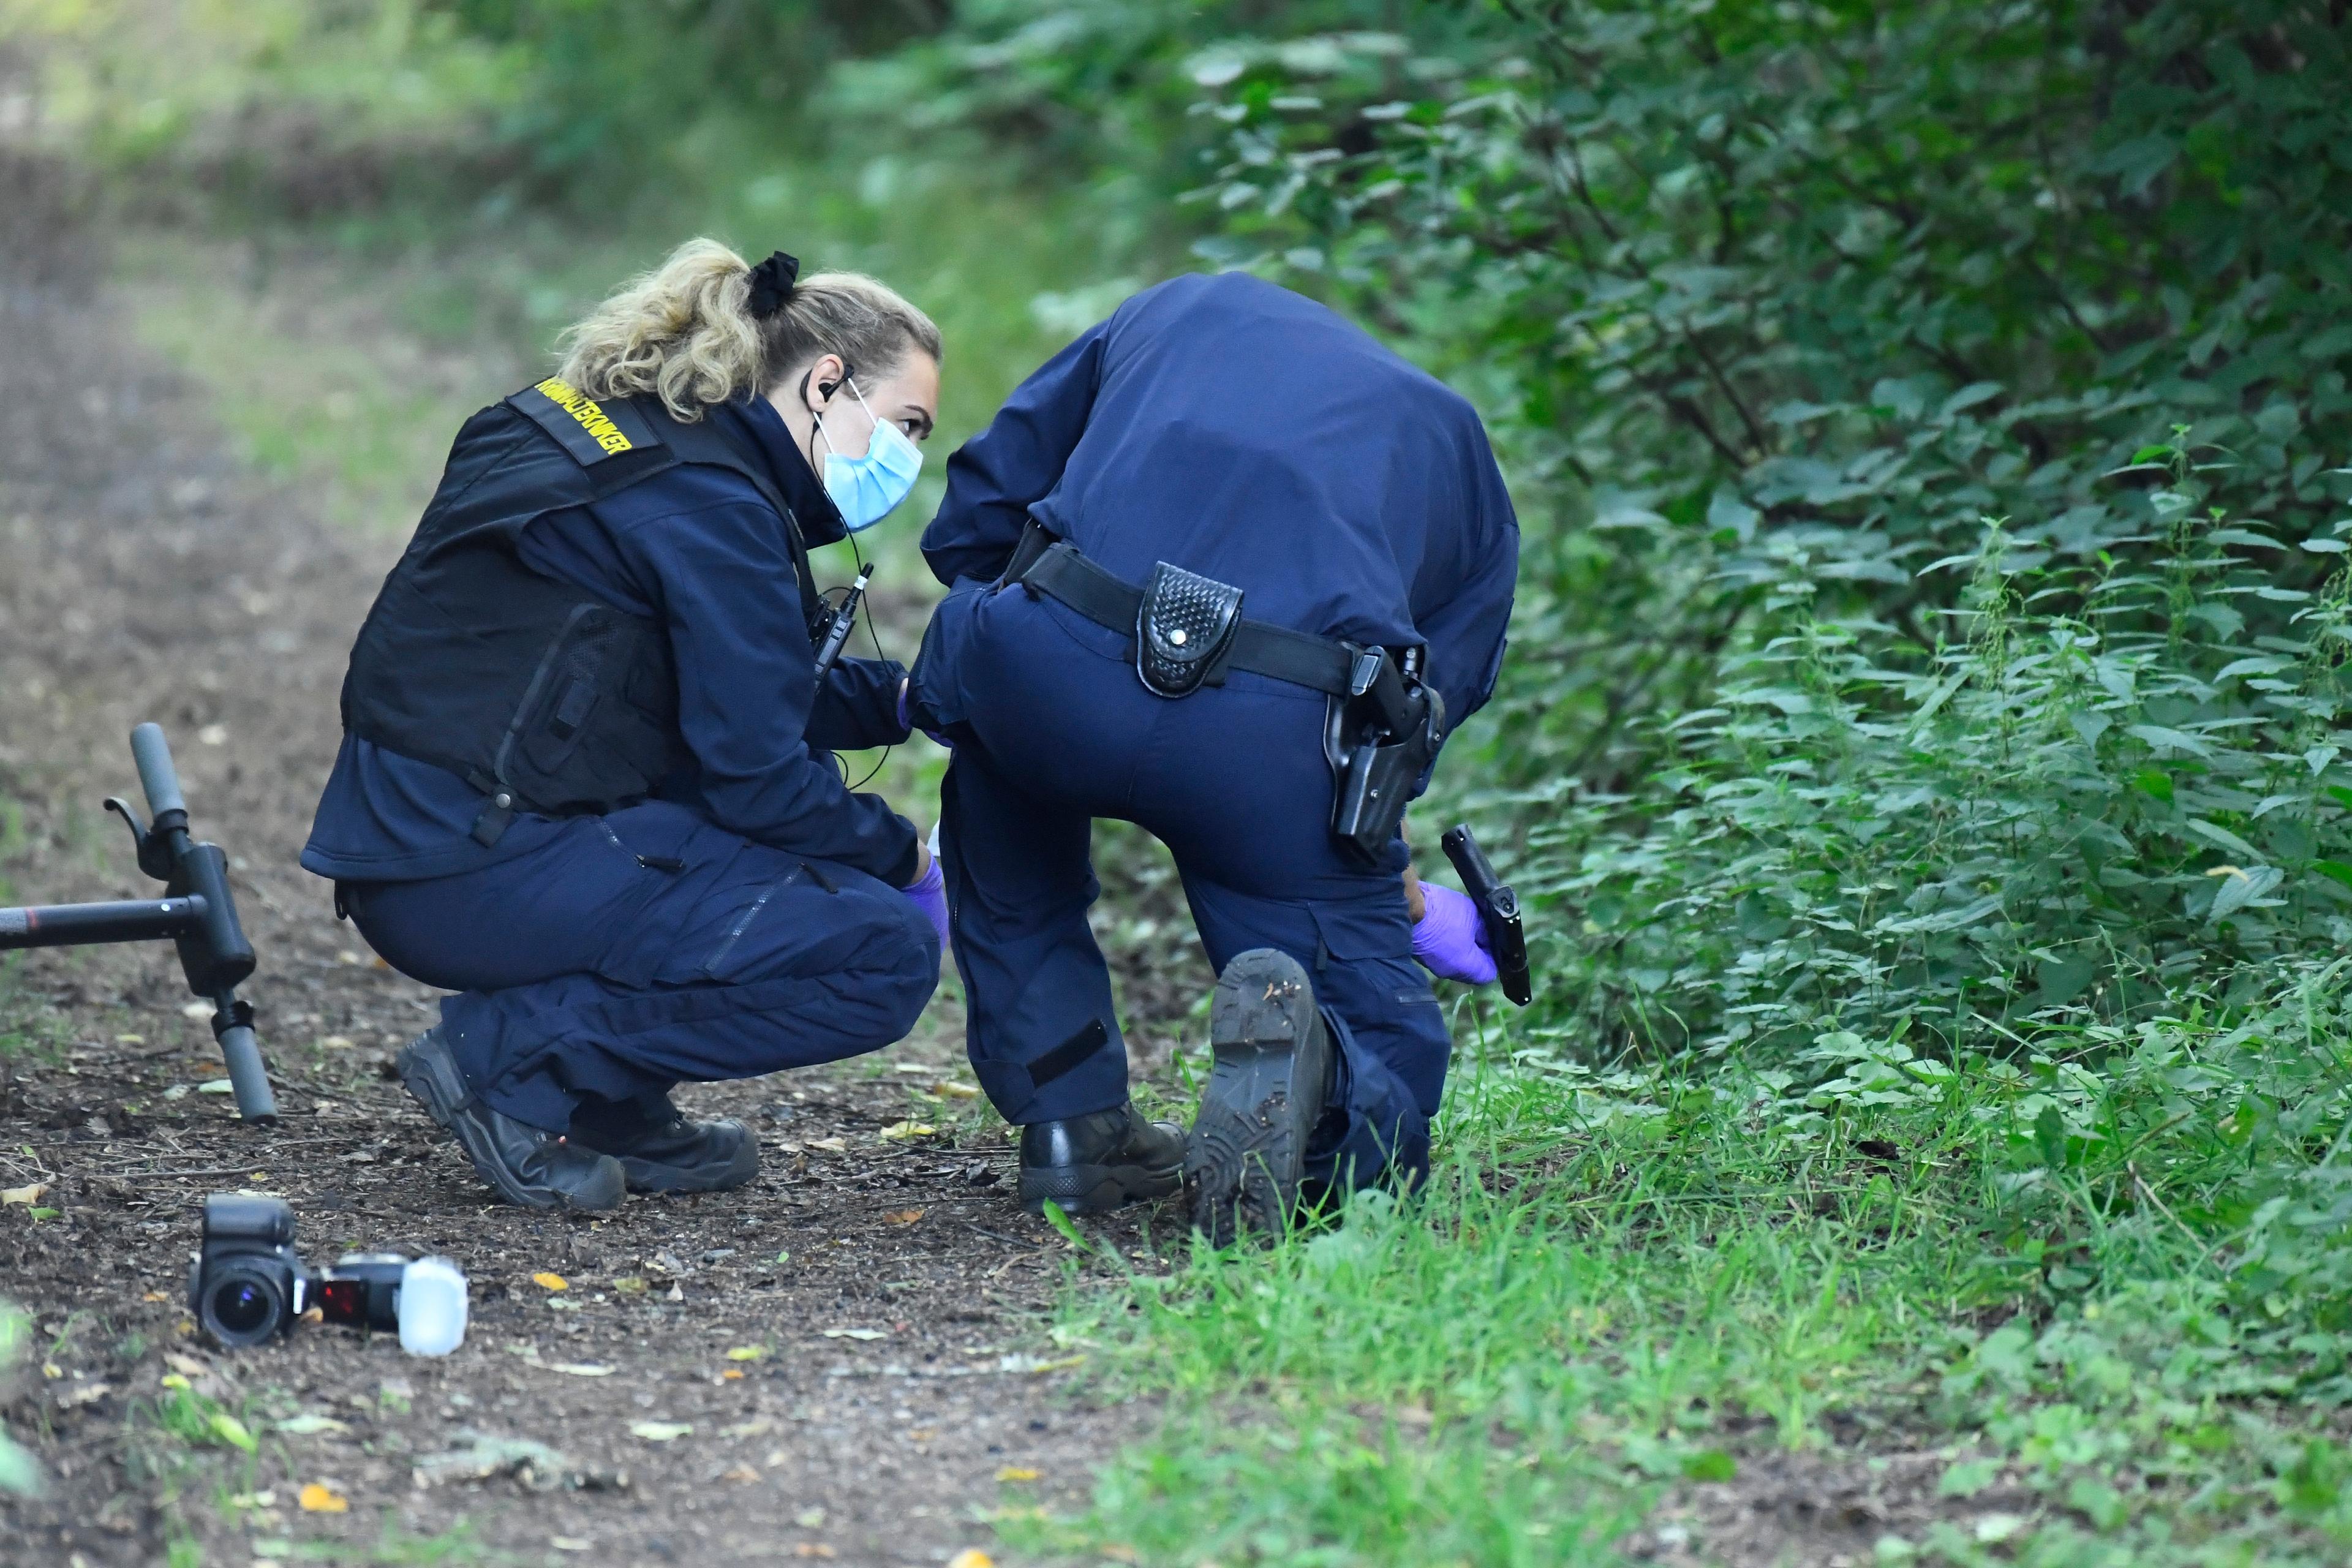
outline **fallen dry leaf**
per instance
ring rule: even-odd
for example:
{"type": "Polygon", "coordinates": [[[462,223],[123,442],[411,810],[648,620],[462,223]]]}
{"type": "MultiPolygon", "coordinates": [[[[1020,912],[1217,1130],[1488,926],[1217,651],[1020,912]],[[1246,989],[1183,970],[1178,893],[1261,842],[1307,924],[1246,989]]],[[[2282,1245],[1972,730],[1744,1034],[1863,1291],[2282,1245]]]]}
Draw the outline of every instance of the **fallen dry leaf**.
{"type": "Polygon", "coordinates": [[[642,1277],[629,1276],[616,1279],[613,1281],[614,1290],[625,1295],[634,1295],[646,1293],[649,1283],[642,1277]]]}
{"type": "Polygon", "coordinates": [[[948,1563],[948,1568],[994,1568],[993,1559],[982,1551],[968,1548],[957,1553],[948,1563]]]}
{"type": "Polygon", "coordinates": [[[60,1408],[72,1408],[95,1402],[111,1392],[111,1385],[102,1382],[88,1382],[78,1384],[58,1394],[56,1402],[60,1408]]]}
{"type": "MultiPolygon", "coordinates": [[[[957,1099],[976,1099],[981,1091],[977,1085],[965,1082],[949,1080],[933,1085],[933,1091],[943,1097],[957,1099]]],[[[979,1555],[976,1553],[967,1553],[967,1555],[979,1555]]]]}
{"type": "Polygon", "coordinates": [[[720,1376],[723,1381],[738,1381],[742,1380],[745,1374],[740,1369],[730,1368],[721,1372],[720,1376]]]}
{"type": "Polygon", "coordinates": [[[739,1482],[750,1482],[756,1481],[760,1479],[758,1471],[749,1465],[740,1464],[722,1473],[722,1479],[739,1482]]]}
{"type": "Polygon", "coordinates": [[[736,1346],[726,1352],[727,1360],[738,1362],[755,1362],[764,1359],[769,1353],[769,1347],[763,1344],[736,1346]]]}
{"type": "Polygon", "coordinates": [[[551,1292],[569,1290],[569,1283],[564,1278],[552,1272],[541,1271],[531,1275],[532,1282],[551,1292]]]}
{"type": "Polygon", "coordinates": [[[883,1331],[867,1328],[829,1328],[822,1331],[823,1337],[831,1338],[845,1338],[862,1342],[879,1340],[886,1337],[883,1331]]]}
{"type": "Polygon", "coordinates": [[[344,1496],[321,1484],[314,1482],[304,1485],[299,1494],[298,1501],[301,1510],[310,1512],[341,1513],[349,1510],[349,1501],[344,1496]]]}
{"type": "Polygon", "coordinates": [[[830,1545],[820,1542],[803,1542],[793,1546],[793,1553],[796,1557],[831,1559],[836,1554],[830,1545]]]}
{"type": "Polygon", "coordinates": [[[666,1443],[691,1433],[693,1428],[690,1424],[653,1421],[640,1421],[632,1424],[629,1428],[631,1434],[646,1441],[666,1443]]]}
{"type": "Polygon", "coordinates": [[[806,1147],[834,1152],[845,1152],[847,1146],[845,1141],[838,1136],[808,1141],[806,1147]]]}
{"type": "Polygon", "coordinates": [[[884,1128],[877,1136],[884,1141],[909,1141],[937,1135],[938,1130],[934,1125],[913,1121],[904,1121],[884,1128]]]}
{"type": "Polygon", "coordinates": [[[35,1183],[23,1186],[0,1190],[0,1204],[29,1205],[37,1202],[47,1190],[47,1184],[35,1183]]]}
{"type": "Polygon", "coordinates": [[[330,1035],[320,1038],[316,1043],[320,1048],[339,1050],[354,1048],[354,1042],[348,1037],[337,1035],[330,1035]]]}
{"type": "Polygon", "coordinates": [[[1000,1468],[996,1479],[1001,1482],[1031,1482],[1041,1479],[1042,1472],[1037,1468],[1009,1466],[1000,1468]]]}
{"type": "Polygon", "coordinates": [[[350,1427],[341,1421],[315,1413],[307,1413],[276,1423],[276,1430],[282,1433],[299,1436],[324,1433],[342,1434],[349,1433],[350,1427]]]}
{"type": "Polygon", "coordinates": [[[926,1211],[923,1207],[917,1206],[901,1210],[887,1212],[881,1215],[884,1223],[894,1226],[912,1226],[922,1218],[926,1211]]]}
{"type": "Polygon", "coordinates": [[[600,1363],[543,1363],[547,1369],[572,1375],[589,1377],[601,1377],[610,1375],[615,1370],[612,1365],[600,1363]]]}

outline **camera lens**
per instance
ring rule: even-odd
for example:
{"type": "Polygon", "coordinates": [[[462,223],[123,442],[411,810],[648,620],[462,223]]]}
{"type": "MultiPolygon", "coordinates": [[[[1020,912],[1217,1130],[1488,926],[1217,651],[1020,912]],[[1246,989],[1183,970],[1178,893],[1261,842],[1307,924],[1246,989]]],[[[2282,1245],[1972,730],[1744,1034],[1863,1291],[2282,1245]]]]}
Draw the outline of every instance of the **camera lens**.
{"type": "Polygon", "coordinates": [[[288,1313],[284,1289],[275,1280],[248,1268],[233,1265],[216,1274],[203,1299],[202,1317],[205,1328],[224,1344],[239,1347],[258,1344],[281,1330],[288,1313]]]}
{"type": "Polygon", "coordinates": [[[224,1328],[239,1334],[248,1333],[267,1323],[272,1304],[268,1295],[258,1286],[250,1281],[239,1280],[221,1288],[215,1295],[214,1311],[224,1328]]]}

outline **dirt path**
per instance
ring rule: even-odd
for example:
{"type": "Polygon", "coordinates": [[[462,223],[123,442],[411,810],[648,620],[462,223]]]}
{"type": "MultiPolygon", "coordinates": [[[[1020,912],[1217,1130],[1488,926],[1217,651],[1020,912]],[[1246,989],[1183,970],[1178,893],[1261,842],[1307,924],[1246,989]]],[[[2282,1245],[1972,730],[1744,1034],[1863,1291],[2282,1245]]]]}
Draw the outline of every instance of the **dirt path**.
{"type": "MultiPolygon", "coordinates": [[[[101,797],[134,792],[124,734],[149,717],[171,731],[200,831],[227,845],[263,970],[250,989],[287,1115],[276,1129],[247,1128],[205,1084],[223,1070],[166,952],[157,947],[35,955],[0,976],[0,1188],[41,1183],[45,1221],[19,1204],[0,1210],[0,1290],[34,1315],[33,1361],[0,1389],[8,1428],[33,1442],[50,1482],[41,1501],[0,1505],[0,1561],[28,1564],[162,1563],[172,1540],[198,1542],[204,1563],[421,1561],[454,1533],[490,1561],[937,1563],[992,1540],[980,1512],[1069,1495],[1141,1415],[1069,1394],[1034,1317],[1062,1280],[1062,1244],[1010,1201],[1010,1145],[970,1097],[952,1007],[937,1004],[914,1039],[862,1065],[691,1092],[689,1109],[740,1115],[761,1132],[764,1175],[747,1191],[695,1200],[635,1200],[609,1221],[569,1220],[499,1207],[385,1073],[393,1048],[429,1019],[434,994],[378,965],[294,860],[336,741],[335,692],[350,636],[395,546],[329,532],[311,499],[263,487],[227,458],[199,395],[121,341],[62,219],[58,184],[26,165],[0,170],[0,802],[23,807],[0,831],[0,868],[20,901],[125,896],[146,888],[101,797]],[[246,1187],[291,1198],[313,1261],[355,1245],[452,1254],[474,1279],[474,1325],[457,1355],[430,1363],[337,1329],[306,1328],[284,1347],[227,1358],[192,1337],[183,1300],[196,1205],[205,1192],[246,1187]],[[566,1457],[534,1474],[427,1482],[426,1458],[462,1449],[474,1436],[534,1439],[566,1457]],[[172,1434],[167,1375],[243,1415],[257,1451],[172,1434]],[[304,1511],[297,1499],[313,1483],[349,1501],[346,1512],[304,1511]],[[882,1131],[914,1119],[940,1135],[890,1140],[882,1131]],[[691,1428],[664,1442],[631,1432],[648,1422],[691,1428]]],[[[1142,1254],[1131,1223],[1106,1232],[1142,1254]]]]}

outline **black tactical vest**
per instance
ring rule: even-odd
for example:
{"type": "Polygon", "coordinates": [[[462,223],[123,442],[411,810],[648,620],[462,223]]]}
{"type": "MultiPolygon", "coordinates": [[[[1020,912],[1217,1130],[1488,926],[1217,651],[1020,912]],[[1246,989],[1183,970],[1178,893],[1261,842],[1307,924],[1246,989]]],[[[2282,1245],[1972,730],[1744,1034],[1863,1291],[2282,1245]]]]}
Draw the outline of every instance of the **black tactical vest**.
{"type": "Polygon", "coordinates": [[[684,759],[676,675],[666,628],[524,565],[516,544],[526,525],[550,512],[585,506],[685,462],[721,466],[744,477],[776,510],[800,581],[805,614],[821,606],[795,517],[776,487],[709,424],[675,421],[656,399],[591,400],[552,377],[474,415],[458,433],[437,491],[359,632],[341,699],[346,732],[467,778],[486,798],[474,837],[494,844],[518,809],[552,815],[605,812],[641,797],[684,759]]]}

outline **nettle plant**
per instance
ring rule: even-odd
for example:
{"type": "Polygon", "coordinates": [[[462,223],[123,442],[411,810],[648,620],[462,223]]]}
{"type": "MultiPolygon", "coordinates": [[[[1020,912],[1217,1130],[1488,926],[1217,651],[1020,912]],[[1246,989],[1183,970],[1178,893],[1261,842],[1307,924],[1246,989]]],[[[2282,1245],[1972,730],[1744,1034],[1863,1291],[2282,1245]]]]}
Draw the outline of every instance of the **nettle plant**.
{"type": "Polygon", "coordinates": [[[1817,563],[1801,540],[1784,539],[1755,584],[1761,605],[1748,649],[1725,658],[1712,703],[1656,725],[1657,767],[1636,791],[1605,795],[1566,785],[1529,830],[1522,887],[1581,917],[1544,955],[1563,977],[1553,1028],[1591,1046],[1811,1048],[1822,1036],[1915,1038],[1925,1054],[1949,1055],[2028,1020],[2133,1020],[2161,1011],[2175,994],[2252,996],[2269,963],[2339,948],[2352,934],[2352,762],[2344,735],[2352,581],[2339,569],[2311,588],[2281,586],[2280,557],[2340,560],[2347,546],[2335,530],[2297,542],[2222,518],[2207,502],[2211,474],[2231,468],[2224,453],[2198,463],[2178,444],[2140,454],[2159,534],[2129,563],[2109,553],[2076,565],[1988,524],[1979,549],[1926,569],[1967,574],[1944,640],[1929,650],[1877,619],[1822,613],[1817,563]]]}

